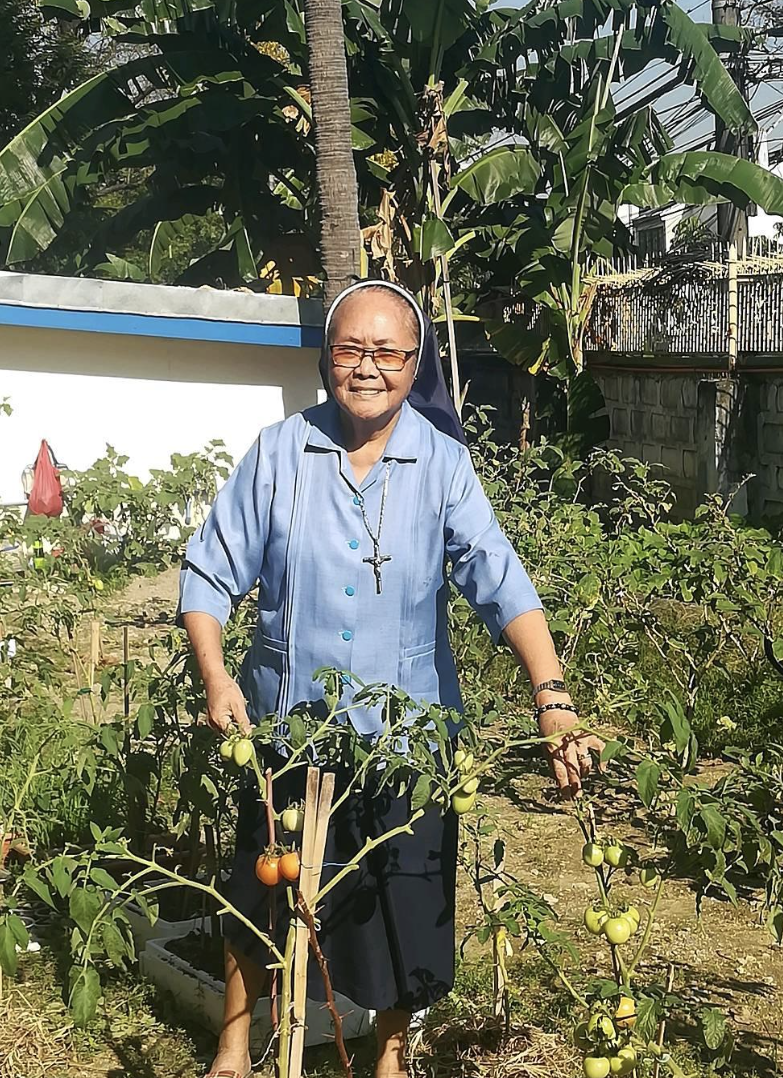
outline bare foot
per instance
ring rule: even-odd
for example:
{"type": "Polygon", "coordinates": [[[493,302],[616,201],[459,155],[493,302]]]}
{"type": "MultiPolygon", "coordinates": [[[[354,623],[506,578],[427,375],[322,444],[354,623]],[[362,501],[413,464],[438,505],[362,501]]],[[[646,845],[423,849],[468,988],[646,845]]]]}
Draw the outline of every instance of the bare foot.
{"type": "Polygon", "coordinates": [[[236,1074],[242,1078],[251,1070],[251,1059],[247,1049],[236,1049],[220,1047],[207,1074],[213,1075],[222,1074],[236,1074]]]}

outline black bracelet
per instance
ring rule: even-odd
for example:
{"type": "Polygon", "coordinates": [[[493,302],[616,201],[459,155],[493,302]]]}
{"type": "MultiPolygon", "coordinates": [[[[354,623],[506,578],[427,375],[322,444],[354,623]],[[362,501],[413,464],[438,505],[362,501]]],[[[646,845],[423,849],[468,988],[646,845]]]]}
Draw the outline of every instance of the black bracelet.
{"type": "Polygon", "coordinates": [[[571,704],[548,703],[534,709],[534,718],[539,719],[542,714],[550,710],[558,710],[570,712],[579,717],[579,711],[577,707],[571,704]]]}
{"type": "Polygon", "coordinates": [[[550,691],[567,692],[566,683],[560,679],[552,679],[541,683],[533,689],[533,697],[537,696],[539,692],[546,691],[550,691]]]}

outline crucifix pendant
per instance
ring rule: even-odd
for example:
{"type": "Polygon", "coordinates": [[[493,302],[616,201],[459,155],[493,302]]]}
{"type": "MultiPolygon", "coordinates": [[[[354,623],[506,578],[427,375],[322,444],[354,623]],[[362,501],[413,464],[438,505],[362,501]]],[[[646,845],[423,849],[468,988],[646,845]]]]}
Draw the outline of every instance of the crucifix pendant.
{"type": "Polygon", "coordinates": [[[378,542],[374,542],[374,553],[373,557],[367,557],[362,560],[365,563],[371,564],[376,578],[376,593],[380,595],[382,592],[382,576],[381,572],[383,563],[392,561],[391,555],[381,555],[378,542]]]}

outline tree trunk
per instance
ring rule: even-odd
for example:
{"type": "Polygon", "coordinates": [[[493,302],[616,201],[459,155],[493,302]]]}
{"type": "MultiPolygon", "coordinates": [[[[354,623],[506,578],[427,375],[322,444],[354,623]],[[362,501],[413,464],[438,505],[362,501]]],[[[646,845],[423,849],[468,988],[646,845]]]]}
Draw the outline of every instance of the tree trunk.
{"type": "Polygon", "coordinates": [[[318,195],[321,215],[321,254],[325,277],[325,301],[328,305],[340,291],[351,283],[357,273],[359,244],[358,189],[352,149],[350,108],[341,0],[305,0],[306,29],[309,52],[310,84],[315,140],[318,195]]]}

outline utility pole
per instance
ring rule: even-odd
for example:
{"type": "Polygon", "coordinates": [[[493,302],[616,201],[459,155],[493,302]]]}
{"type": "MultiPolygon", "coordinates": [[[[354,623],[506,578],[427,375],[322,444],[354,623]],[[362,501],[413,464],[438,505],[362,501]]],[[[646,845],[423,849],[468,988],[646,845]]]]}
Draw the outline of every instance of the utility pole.
{"type": "MultiPolygon", "coordinates": [[[[736,244],[740,259],[744,257],[747,248],[748,226],[748,211],[728,202],[717,206],[718,235],[721,242],[727,245],[736,244]]],[[[727,128],[721,119],[715,116],[716,151],[746,159],[751,159],[751,143],[748,134],[737,134],[727,128]]],[[[736,27],[740,25],[740,9],[739,0],[712,0],[712,15],[714,24],[736,27]]],[[[732,54],[727,61],[727,67],[733,80],[744,97],[746,97],[747,63],[744,50],[741,46],[736,54],[732,54]]]]}

